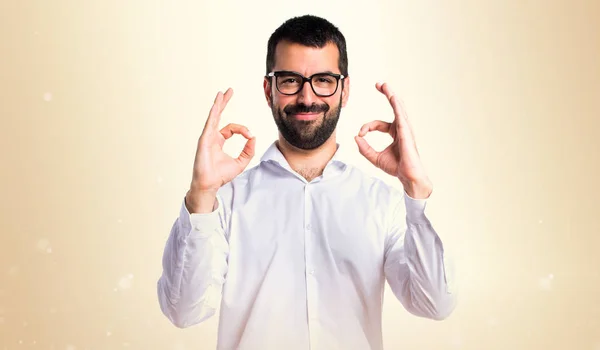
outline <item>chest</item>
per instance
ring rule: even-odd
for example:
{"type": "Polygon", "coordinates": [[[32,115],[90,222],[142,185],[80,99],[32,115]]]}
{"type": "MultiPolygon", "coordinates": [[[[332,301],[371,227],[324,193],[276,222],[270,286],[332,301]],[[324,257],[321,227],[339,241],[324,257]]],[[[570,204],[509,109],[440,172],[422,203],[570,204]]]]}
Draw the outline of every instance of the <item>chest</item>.
{"type": "Polygon", "coordinates": [[[320,191],[309,186],[294,188],[281,188],[277,191],[261,193],[255,192],[234,205],[228,230],[230,245],[241,261],[247,264],[256,264],[263,266],[282,259],[292,265],[304,265],[304,261],[313,261],[317,264],[337,266],[345,266],[351,269],[357,266],[377,269],[382,265],[386,232],[385,217],[377,205],[359,192],[339,190],[320,191]]]}

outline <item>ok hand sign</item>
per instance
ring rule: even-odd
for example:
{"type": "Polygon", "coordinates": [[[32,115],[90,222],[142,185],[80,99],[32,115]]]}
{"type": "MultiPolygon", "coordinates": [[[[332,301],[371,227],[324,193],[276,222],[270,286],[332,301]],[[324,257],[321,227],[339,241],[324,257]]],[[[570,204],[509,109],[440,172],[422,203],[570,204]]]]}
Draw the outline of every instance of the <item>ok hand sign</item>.
{"type": "Polygon", "coordinates": [[[218,126],[222,112],[233,95],[233,91],[230,87],[225,93],[219,92],[216,97],[198,142],[194,163],[192,180],[189,192],[186,197],[186,201],[190,207],[196,207],[204,199],[210,198],[212,200],[220,187],[229,182],[242,172],[248,165],[255,153],[255,147],[256,139],[252,136],[247,127],[237,124],[229,124],[219,130],[218,126]],[[248,140],[240,154],[237,158],[232,158],[223,151],[223,146],[226,140],[230,138],[235,134],[240,134],[248,140]]]}
{"type": "Polygon", "coordinates": [[[391,123],[378,120],[373,121],[363,125],[355,139],[361,154],[374,165],[389,174],[398,178],[402,183],[407,194],[414,198],[428,198],[432,190],[432,185],[421,162],[416,145],[413,132],[403,105],[391,90],[387,83],[377,83],[376,87],[378,91],[385,95],[394,112],[394,119],[391,123]],[[388,133],[393,139],[392,143],[381,152],[375,151],[363,137],[370,131],[376,131],[388,133]]]}

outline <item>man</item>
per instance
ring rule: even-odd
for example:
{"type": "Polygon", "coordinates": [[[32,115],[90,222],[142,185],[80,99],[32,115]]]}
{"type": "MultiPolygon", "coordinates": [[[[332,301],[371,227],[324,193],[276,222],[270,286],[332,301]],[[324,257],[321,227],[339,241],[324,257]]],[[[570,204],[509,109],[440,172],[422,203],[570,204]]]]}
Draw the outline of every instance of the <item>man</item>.
{"type": "Polygon", "coordinates": [[[162,312],[178,327],[188,327],[206,320],[220,310],[218,349],[382,349],[381,315],[385,280],[405,308],[414,315],[439,320],[446,318],[455,307],[456,299],[442,242],[425,214],[425,206],[433,187],[423,168],[403,107],[386,84],[376,84],[376,88],[388,99],[394,113],[394,122],[374,121],[362,126],[355,139],[360,153],[384,172],[399,179],[405,189],[403,193],[345,163],[338,157],[335,131],[339,116],[349,97],[350,83],[345,39],[341,32],[325,19],[313,16],[291,18],[281,25],[269,38],[264,93],[279,131],[279,138],[266,150],[258,166],[245,170],[255,153],[255,139],[244,125],[230,124],[218,130],[219,117],[233,94],[231,89],[217,95],[198,143],[191,183],[167,242],[163,259],[164,272],[158,282],[158,294],[162,312]],[[372,130],[390,133],[394,141],[382,152],[374,151],[362,137],[372,130]],[[248,139],[239,157],[233,158],[222,152],[223,143],[236,133],[248,139]]]}

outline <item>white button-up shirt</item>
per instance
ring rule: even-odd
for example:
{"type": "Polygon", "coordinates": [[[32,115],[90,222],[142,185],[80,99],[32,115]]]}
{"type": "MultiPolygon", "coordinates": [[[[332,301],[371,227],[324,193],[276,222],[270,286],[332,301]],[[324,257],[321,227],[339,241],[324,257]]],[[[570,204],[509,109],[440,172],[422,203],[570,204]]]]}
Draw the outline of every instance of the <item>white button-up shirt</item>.
{"type": "Polygon", "coordinates": [[[340,160],[337,153],[327,165],[322,175],[309,182],[292,170],[274,142],[256,166],[248,169],[219,190],[214,212],[204,214],[189,214],[184,201],[168,238],[163,257],[163,273],[158,282],[158,297],[161,310],[172,323],[183,328],[200,323],[220,311],[217,349],[288,350],[382,349],[382,309],[385,280],[406,310],[415,315],[438,320],[447,317],[456,306],[456,294],[453,288],[452,272],[442,242],[425,213],[426,199],[412,199],[406,194],[340,160]]]}

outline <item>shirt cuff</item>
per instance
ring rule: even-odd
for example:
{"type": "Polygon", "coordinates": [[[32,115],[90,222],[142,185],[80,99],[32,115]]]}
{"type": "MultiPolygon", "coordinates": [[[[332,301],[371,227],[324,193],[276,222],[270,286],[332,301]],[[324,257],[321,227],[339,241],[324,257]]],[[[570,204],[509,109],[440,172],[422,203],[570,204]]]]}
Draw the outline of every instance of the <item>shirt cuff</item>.
{"type": "Polygon", "coordinates": [[[407,221],[410,223],[415,224],[421,225],[425,224],[429,224],[430,222],[426,216],[425,211],[428,199],[416,199],[411,197],[404,191],[404,200],[406,208],[407,221]]]}
{"type": "Polygon", "coordinates": [[[214,233],[221,229],[221,222],[219,212],[221,205],[220,201],[211,213],[196,213],[190,214],[185,204],[185,198],[183,199],[180,211],[180,221],[184,229],[188,234],[186,237],[192,234],[199,234],[202,236],[209,235],[214,233]]]}

